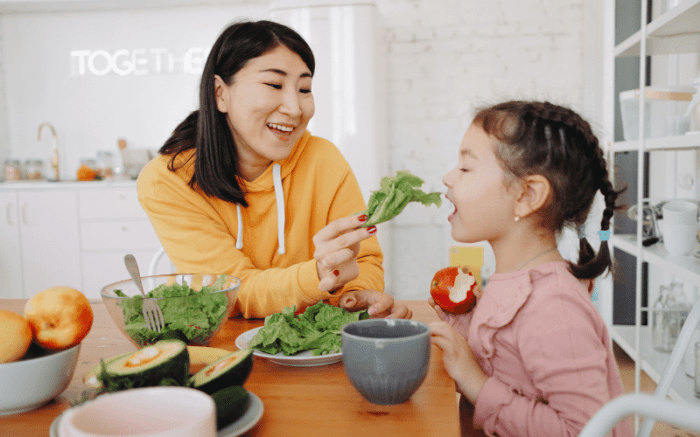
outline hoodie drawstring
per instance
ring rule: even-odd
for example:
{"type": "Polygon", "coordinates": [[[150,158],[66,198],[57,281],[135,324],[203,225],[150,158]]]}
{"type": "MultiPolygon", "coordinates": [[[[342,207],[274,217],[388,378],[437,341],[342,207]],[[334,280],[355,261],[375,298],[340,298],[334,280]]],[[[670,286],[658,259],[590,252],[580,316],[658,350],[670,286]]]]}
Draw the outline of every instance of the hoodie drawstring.
{"type": "MultiPolygon", "coordinates": [[[[273,164],[273,183],[275,192],[278,220],[278,252],[280,255],[285,253],[285,238],[284,234],[285,226],[285,214],[284,195],[281,181],[280,164],[273,164]]],[[[238,227],[236,242],[236,248],[240,251],[243,247],[243,225],[240,205],[236,203],[238,227]]]]}
{"type": "Polygon", "coordinates": [[[285,239],[284,235],[285,225],[285,214],[284,195],[281,180],[281,165],[276,163],[273,166],[273,183],[275,191],[278,220],[278,254],[285,254],[285,239]]]}
{"type": "Polygon", "coordinates": [[[237,214],[238,229],[237,234],[236,245],[236,249],[241,250],[243,247],[243,227],[242,220],[241,209],[239,204],[236,204],[237,214]]]}

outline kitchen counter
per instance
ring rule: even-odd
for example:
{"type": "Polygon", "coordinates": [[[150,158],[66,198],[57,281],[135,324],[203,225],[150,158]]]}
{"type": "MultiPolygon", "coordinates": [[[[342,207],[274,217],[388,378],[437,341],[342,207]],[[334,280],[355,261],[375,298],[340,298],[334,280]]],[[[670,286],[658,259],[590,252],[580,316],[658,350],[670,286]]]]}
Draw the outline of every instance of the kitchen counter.
{"type": "Polygon", "coordinates": [[[136,180],[128,179],[105,179],[107,180],[93,181],[62,180],[57,182],[44,180],[36,181],[29,181],[25,180],[19,181],[8,181],[0,182],[0,190],[21,190],[30,189],[34,190],[39,189],[43,190],[48,189],[81,188],[102,188],[107,187],[122,188],[135,188],[136,180]]]}

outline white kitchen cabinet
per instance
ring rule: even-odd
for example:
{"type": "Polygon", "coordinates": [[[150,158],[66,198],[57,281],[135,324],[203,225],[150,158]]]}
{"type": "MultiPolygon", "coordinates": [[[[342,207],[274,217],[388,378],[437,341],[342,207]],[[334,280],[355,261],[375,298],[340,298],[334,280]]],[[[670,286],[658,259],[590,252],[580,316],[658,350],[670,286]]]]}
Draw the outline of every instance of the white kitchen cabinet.
{"type": "Polygon", "coordinates": [[[18,196],[16,192],[4,192],[0,191],[0,209],[3,215],[0,221],[0,298],[23,298],[23,293],[22,270],[20,240],[20,230],[18,196]]]}
{"type": "Polygon", "coordinates": [[[24,297],[29,298],[41,290],[54,286],[67,286],[81,289],[79,236],[77,218],[77,196],[75,190],[51,189],[49,190],[23,190],[18,192],[22,273],[24,289],[24,297]]]}
{"type": "Polygon", "coordinates": [[[126,253],[134,254],[142,270],[142,275],[146,275],[150,262],[160,245],[148,218],[138,202],[135,181],[118,182],[10,183],[0,184],[0,205],[3,215],[0,225],[0,298],[27,298],[46,288],[60,285],[73,287],[81,291],[91,300],[99,300],[102,286],[129,278],[123,260],[126,253]]]}
{"type": "Polygon", "coordinates": [[[135,188],[115,187],[117,188],[94,188],[79,190],[79,213],[83,267],[82,271],[83,283],[83,293],[90,299],[100,299],[100,290],[106,285],[129,278],[124,263],[124,255],[130,253],[135,256],[140,267],[141,275],[145,277],[151,259],[160,246],[159,242],[147,216],[140,206],[135,188]]]}
{"type": "MultiPolygon", "coordinates": [[[[647,56],[689,53],[700,53],[700,0],[683,0],[665,12],[648,14],[648,7],[658,8],[660,3],[638,0],[642,12],[636,18],[630,14],[615,17],[616,10],[625,0],[605,0],[606,57],[605,64],[604,108],[608,137],[606,143],[610,145],[609,163],[611,173],[616,171],[615,153],[632,151],[637,152],[637,169],[645,169],[645,152],[669,154],[679,150],[700,149],[700,134],[696,134],[658,138],[644,138],[646,117],[640,115],[639,140],[629,141],[615,141],[614,129],[615,105],[620,90],[615,90],[615,84],[625,76],[618,66],[623,58],[639,59],[639,84],[634,88],[643,88],[647,83],[649,65],[655,65],[647,62],[647,56]],[[639,29],[623,40],[615,44],[615,32],[630,20],[640,20],[636,23],[639,29]],[[647,21],[647,16],[655,16],[651,21],[647,21]]],[[[656,351],[652,346],[650,327],[651,317],[649,309],[654,303],[656,290],[649,286],[648,306],[642,306],[642,284],[650,280],[650,274],[661,275],[669,274],[700,288],[700,262],[692,256],[670,256],[660,242],[647,247],[642,245],[643,227],[642,220],[637,220],[635,234],[618,234],[611,237],[611,246],[633,256],[636,263],[634,325],[617,324],[607,319],[611,337],[635,362],[635,381],[636,391],[640,391],[640,375],[642,370],[657,382],[665,368],[670,354],[656,351]],[[649,326],[642,323],[644,313],[648,316],[649,326]]],[[[669,394],[673,400],[700,405],[700,400],[695,397],[693,391],[693,379],[686,374],[682,365],[677,373],[669,394]]],[[[638,205],[648,205],[662,199],[651,199],[644,196],[649,190],[649,178],[645,177],[643,171],[637,171],[636,177],[637,197],[633,202],[638,205]]],[[[657,172],[651,176],[657,181],[672,187],[677,183],[675,174],[661,174],[657,172]]],[[[640,113],[645,110],[645,93],[641,93],[639,107],[640,113]]],[[[608,308],[602,312],[610,314],[620,308],[608,308]]],[[[606,305],[612,306],[612,299],[605,299],[606,305]]]]}

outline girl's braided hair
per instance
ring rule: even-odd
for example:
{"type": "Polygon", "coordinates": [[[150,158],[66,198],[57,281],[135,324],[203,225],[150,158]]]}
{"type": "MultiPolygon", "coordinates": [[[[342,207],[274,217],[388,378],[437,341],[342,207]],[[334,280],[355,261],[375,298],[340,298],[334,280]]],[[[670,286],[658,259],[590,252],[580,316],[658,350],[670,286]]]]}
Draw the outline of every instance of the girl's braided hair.
{"type": "MultiPolygon", "coordinates": [[[[496,138],[498,142],[495,152],[507,171],[517,178],[538,174],[545,176],[551,185],[552,195],[540,211],[541,225],[558,233],[565,227],[580,228],[586,221],[596,193],[600,191],[606,202],[600,229],[604,231],[609,229],[614,210],[620,207],[615,203],[622,190],[616,191],[611,183],[603,151],[589,124],[573,110],[547,102],[527,101],[510,101],[479,110],[473,123],[481,126],[487,134],[496,138]]],[[[593,279],[613,266],[607,241],[602,241],[597,255],[583,234],[580,240],[579,258],[577,263],[570,263],[570,269],[574,276],[580,279],[593,279]]]]}

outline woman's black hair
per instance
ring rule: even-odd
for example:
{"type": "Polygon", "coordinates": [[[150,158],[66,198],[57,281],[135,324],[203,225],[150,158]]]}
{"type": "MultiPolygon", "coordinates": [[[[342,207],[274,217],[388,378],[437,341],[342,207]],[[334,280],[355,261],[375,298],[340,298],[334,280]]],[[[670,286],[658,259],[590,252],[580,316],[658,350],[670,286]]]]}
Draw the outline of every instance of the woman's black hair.
{"type": "MultiPolygon", "coordinates": [[[[552,198],[540,211],[542,225],[558,233],[566,226],[579,228],[586,222],[596,193],[600,191],[606,201],[600,230],[608,231],[614,211],[621,207],[615,204],[618,196],[623,190],[616,191],[610,179],[603,151],[588,122],[572,110],[549,102],[525,101],[511,101],[480,109],[473,122],[482,127],[485,132],[499,140],[496,153],[506,170],[517,178],[538,174],[545,176],[551,185],[552,198]]],[[[607,240],[602,239],[598,254],[593,250],[585,236],[581,236],[578,262],[569,264],[570,271],[579,279],[593,279],[613,267],[607,240]]]]}
{"type": "Polygon", "coordinates": [[[228,85],[233,84],[233,76],[246,65],[249,60],[260,56],[282,45],[299,55],[313,75],[315,68],[315,60],[311,49],[303,38],[291,28],[275,22],[262,20],[237,22],[227,27],[218,38],[212,47],[202,73],[199,94],[199,109],[192,112],[177,126],[169,138],[159,150],[160,154],[171,155],[169,169],[174,171],[188,163],[176,164],[176,160],[179,154],[191,149],[196,149],[193,174],[189,182],[190,188],[198,187],[204,194],[247,207],[245,193],[237,179],[239,172],[239,158],[226,115],[218,111],[215,93],[215,75],[219,76],[228,85]]]}

